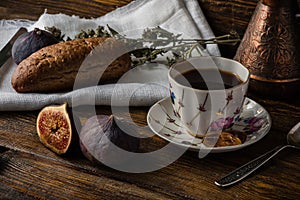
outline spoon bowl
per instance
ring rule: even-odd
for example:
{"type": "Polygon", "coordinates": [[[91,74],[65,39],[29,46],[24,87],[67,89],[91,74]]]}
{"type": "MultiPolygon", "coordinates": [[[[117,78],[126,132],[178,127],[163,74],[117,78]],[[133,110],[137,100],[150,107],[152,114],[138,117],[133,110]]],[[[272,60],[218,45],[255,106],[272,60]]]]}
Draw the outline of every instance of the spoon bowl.
{"type": "Polygon", "coordinates": [[[288,144],[296,146],[298,146],[299,148],[300,144],[300,122],[296,124],[290,131],[287,135],[287,140],[288,144]]]}
{"type": "Polygon", "coordinates": [[[224,187],[229,186],[242,180],[246,177],[251,174],[257,169],[267,162],[281,151],[286,148],[290,148],[299,149],[300,151],[300,122],[298,122],[289,132],[287,135],[287,144],[285,145],[280,145],[262,155],[255,159],[238,168],[222,178],[216,181],[215,180],[215,184],[221,187],[224,187]]]}

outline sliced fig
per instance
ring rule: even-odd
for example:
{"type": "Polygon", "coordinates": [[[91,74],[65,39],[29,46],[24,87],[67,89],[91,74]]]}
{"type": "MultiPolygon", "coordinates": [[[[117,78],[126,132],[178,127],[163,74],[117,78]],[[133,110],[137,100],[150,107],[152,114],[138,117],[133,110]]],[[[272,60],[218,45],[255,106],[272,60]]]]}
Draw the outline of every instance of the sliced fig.
{"type": "Polygon", "coordinates": [[[39,28],[35,28],[35,29],[29,32],[24,33],[18,37],[16,41],[14,43],[12,49],[12,57],[16,64],[18,64],[29,56],[33,53],[42,48],[59,42],[59,40],[53,35],[51,33],[44,30],[40,30],[39,28]]]}
{"type": "Polygon", "coordinates": [[[38,116],[37,121],[37,132],[40,140],[43,144],[54,152],[58,154],[63,154],[67,152],[71,143],[72,137],[72,126],[70,118],[66,108],[67,104],[66,103],[58,106],[48,106],[41,110],[38,116]]]}

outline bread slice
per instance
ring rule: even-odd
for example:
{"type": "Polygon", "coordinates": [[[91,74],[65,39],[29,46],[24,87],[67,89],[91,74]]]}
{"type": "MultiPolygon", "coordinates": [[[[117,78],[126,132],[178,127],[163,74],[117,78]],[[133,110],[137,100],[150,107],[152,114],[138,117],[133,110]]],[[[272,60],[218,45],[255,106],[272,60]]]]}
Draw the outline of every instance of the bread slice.
{"type": "Polygon", "coordinates": [[[43,48],[34,53],[20,63],[15,70],[12,76],[11,83],[13,87],[16,91],[21,93],[30,92],[34,92],[45,93],[72,90],[76,79],[76,88],[95,85],[119,79],[121,76],[131,68],[131,60],[129,55],[127,52],[125,44],[113,38],[88,38],[86,39],[77,39],[70,41],[63,42],[49,46],[43,48]]]}

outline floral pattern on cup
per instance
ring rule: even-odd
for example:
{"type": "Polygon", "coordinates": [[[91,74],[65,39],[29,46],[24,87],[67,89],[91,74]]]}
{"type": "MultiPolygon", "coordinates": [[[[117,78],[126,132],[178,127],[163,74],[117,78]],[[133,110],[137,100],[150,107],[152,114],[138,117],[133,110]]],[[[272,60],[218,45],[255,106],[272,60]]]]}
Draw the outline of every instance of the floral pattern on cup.
{"type": "Polygon", "coordinates": [[[171,89],[170,91],[170,95],[172,103],[173,104],[175,104],[175,97],[176,99],[174,92],[173,93],[171,89]]]}
{"type": "MultiPolygon", "coordinates": [[[[174,115],[178,117],[179,118],[181,118],[180,111],[183,107],[185,107],[183,103],[184,95],[184,91],[183,89],[182,94],[180,100],[179,98],[177,102],[178,104],[178,108],[177,110],[173,109],[173,111],[174,115]]],[[[170,94],[171,100],[173,105],[175,105],[175,101],[176,97],[175,93],[172,91],[172,87],[171,83],[169,83],[170,87],[170,94]]]]}
{"type": "Polygon", "coordinates": [[[242,65],[234,60],[218,57],[196,57],[185,61],[174,64],[168,73],[170,95],[172,103],[173,111],[175,115],[189,131],[190,134],[201,138],[210,130],[210,126],[214,120],[221,118],[231,117],[235,119],[241,112],[241,107],[243,103],[248,86],[249,80],[249,71],[242,65]],[[189,70],[198,69],[196,70],[206,69],[207,66],[212,66],[212,68],[216,67],[227,72],[237,74],[241,80],[239,84],[226,89],[202,90],[193,88],[193,87],[184,85],[177,82],[176,78],[178,74],[182,74],[189,70]]]}
{"type": "Polygon", "coordinates": [[[257,131],[258,130],[262,127],[265,122],[265,119],[260,117],[251,117],[253,118],[241,119],[245,125],[246,123],[246,125],[243,129],[246,133],[250,133],[250,134],[257,131]]]}
{"type": "Polygon", "coordinates": [[[233,91],[231,91],[231,92],[227,94],[226,101],[226,102],[225,106],[221,109],[219,110],[218,114],[223,114],[227,106],[229,105],[230,101],[232,101],[234,99],[233,96],[233,91]]]}
{"type": "MultiPolygon", "coordinates": [[[[212,122],[210,127],[209,128],[210,131],[216,131],[224,129],[230,128],[233,124],[237,120],[242,109],[241,107],[237,107],[234,113],[235,116],[232,117],[220,118],[212,122]]],[[[198,112],[193,118],[190,122],[186,123],[187,126],[192,126],[193,121],[202,113],[200,112],[206,112],[207,110],[205,106],[206,105],[209,94],[207,94],[206,97],[203,102],[199,104],[200,105],[196,108],[198,112]]],[[[178,109],[176,111],[173,107],[173,112],[176,117],[181,118],[180,111],[180,110],[184,108],[183,100],[184,98],[184,90],[182,90],[182,93],[181,98],[176,101],[178,105],[178,109]]],[[[217,115],[223,115],[224,112],[231,101],[234,100],[233,93],[232,91],[226,95],[226,103],[224,107],[219,109],[219,112],[215,114],[217,115]]],[[[173,105],[174,103],[175,105],[175,100],[177,95],[171,90],[172,87],[170,82],[170,97],[173,105]]]]}
{"type": "Polygon", "coordinates": [[[220,118],[212,122],[210,126],[210,131],[217,131],[221,130],[226,129],[232,126],[234,121],[234,117],[227,117],[225,118],[220,118]]]}
{"type": "MultiPolygon", "coordinates": [[[[219,119],[215,120],[215,123],[212,123],[212,127],[218,128],[222,128],[226,131],[238,131],[243,132],[247,134],[247,138],[245,142],[241,145],[226,147],[219,147],[213,148],[213,152],[222,152],[226,149],[239,149],[240,147],[244,147],[257,141],[263,137],[269,130],[271,126],[271,121],[270,117],[268,113],[265,109],[255,102],[251,100],[246,97],[241,110],[240,108],[239,118],[227,118],[219,119]]],[[[203,148],[203,141],[201,138],[190,135],[187,130],[180,121],[178,117],[174,115],[170,97],[160,102],[153,106],[154,108],[150,109],[147,119],[149,125],[154,132],[161,137],[169,141],[179,145],[188,145],[193,150],[198,150],[203,148]]]]}
{"type": "MultiPolygon", "coordinates": [[[[232,117],[220,118],[212,122],[209,128],[209,132],[210,131],[231,130],[234,126],[234,129],[245,132],[248,135],[252,134],[258,131],[262,128],[262,126],[267,124],[267,120],[265,116],[263,117],[250,117],[246,118],[238,116],[234,117],[232,117]]],[[[181,128],[184,128],[176,122],[176,120],[174,117],[170,116],[166,110],[164,110],[164,107],[160,105],[162,110],[165,114],[167,122],[181,128]]],[[[174,130],[165,125],[164,125],[159,121],[160,120],[152,118],[157,123],[172,131],[175,134],[182,134],[182,131],[174,130]]]]}
{"type": "Polygon", "coordinates": [[[189,127],[193,126],[193,123],[199,115],[202,115],[200,114],[207,111],[206,106],[207,100],[209,95],[207,94],[203,102],[199,104],[200,105],[196,108],[197,112],[195,116],[193,117],[191,121],[186,123],[187,126],[189,127]]]}

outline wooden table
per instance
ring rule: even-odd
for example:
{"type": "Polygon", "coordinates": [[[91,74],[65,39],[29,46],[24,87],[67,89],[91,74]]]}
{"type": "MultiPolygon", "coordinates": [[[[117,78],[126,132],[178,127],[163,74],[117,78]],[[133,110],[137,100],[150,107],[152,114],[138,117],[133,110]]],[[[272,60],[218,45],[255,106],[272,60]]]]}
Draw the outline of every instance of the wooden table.
{"type": "MultiPolygon", "coordinates": [[[[7,112],[0,112],[0,199],[116,199],[296,199],[300,197],[300,152],[295,150],[285,150],[256,173],[240,183],[225,189],[214,185],[214,181],[234,169],[272,148],[285,142],[286,135],[290,128],[300,120],[300,96],[284,100],[270,99],[249,93],[250,97],[265,107],[271,115],[273,123],[270,132],[260,141],[244,149],[234,152],[215,154],[211,154],[199,160],[197,152],[187,152],[176,161],[168,166],[153,172],[134,174],[121,172],[102,165],[96,165],[91,163],[80,154],[72,154],[65,156],[58,156],[43,146],[39,141],[36,131],[36,119],[39,111],[7,112]]],[[[69,0],[59,3],[53,0],[8,0],[0,2],[0,19],[26,18],[36,20],[46,7],[49,13],[63,12],[67,14],[74,14],[87,17],[95,17],[100,16],[120,6],[126,5],[132,0],[110,0],[106,1],[98,0],[91,1],[69,0]]],[[[237,8],[241,8],[247,12],[236,11],[235,18],[239,30],[242,34],[253,11],[257,1],[229,1],[228,5],[219,0],[213,1],[200,0],[200,3],[214,30],[217,35],[229,30],[222,23],[231,24],[231,14],[219,16],[210,11],[218,9],[225,14],[232,4],[237,8]]],[[[146,115],[149,107],[130,108],[130,115],[120,108],[118,114],[127,118],[132,117],[137,124],[146,127],[141,134],[148,134],[152,132],[147,128],[146,115]]],[[[160,148],[168,143],[156,136],[141,141],[141,147],[142,151],[152,151],[160,148]]],[[[111,107],[96,107],[99,114],[110,114],[111,107]]]]}

